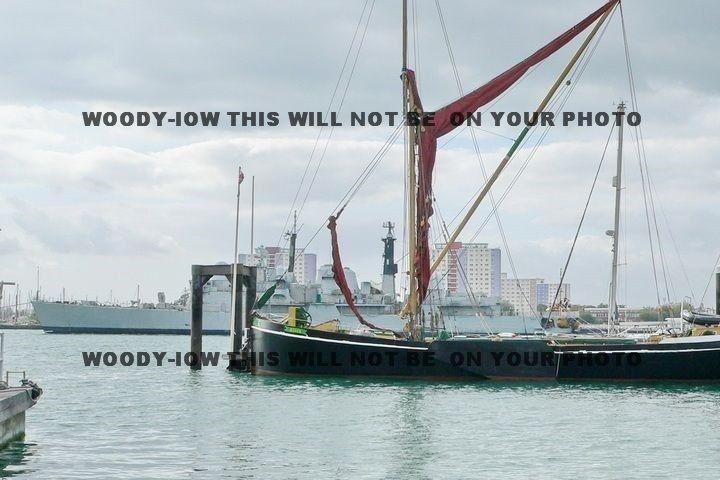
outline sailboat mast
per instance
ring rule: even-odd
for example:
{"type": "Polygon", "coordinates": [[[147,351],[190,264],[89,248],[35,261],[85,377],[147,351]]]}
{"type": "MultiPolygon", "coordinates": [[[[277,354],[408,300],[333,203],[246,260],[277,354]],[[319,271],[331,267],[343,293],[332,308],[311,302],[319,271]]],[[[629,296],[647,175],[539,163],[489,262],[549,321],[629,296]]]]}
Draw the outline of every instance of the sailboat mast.
{"type": "Polygon", "coordinates": [[[612,268],[610,290],[610,296],[608,304],[608,334],[611,333],[614,326],[619,319],[617,303],[617,281],[618,259],[619,236],[620,220],[620,211],[622,184],[622,164],[623,142],[623,125],[624,119],[625,105],[622,101],[617,108],[618,114],[617,116],[620,120],[618,128],[618,139],[617,166],[616,175],[613,180],[613,185],[615,189],[614,229],[610,233],[613,239],[612,254],[612,268]]]}
{"type": "Polygon", "coordinates": [[[408,53],[407,0],[403,0],[402,39],[403,50],[402,54],[403,66],[403,112],[406,125],[406,137],[407,171],[407,230],[408,252],[408,306],[412,324],[417,308],[417,293],[415,267],[416,241],[416,190],[417,186],[416,167],[416,155],[415,150],[416,136],[414,127],[407,122],[407,118],[410,108],[409,81],[407,73],[408,63],[408,53]]]}

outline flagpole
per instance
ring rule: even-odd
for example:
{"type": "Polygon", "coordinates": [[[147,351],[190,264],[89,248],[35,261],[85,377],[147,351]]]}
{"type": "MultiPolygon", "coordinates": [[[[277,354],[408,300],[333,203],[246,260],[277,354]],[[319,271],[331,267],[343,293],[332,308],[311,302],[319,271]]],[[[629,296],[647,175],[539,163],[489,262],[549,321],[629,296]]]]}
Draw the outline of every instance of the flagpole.
{"type": "Polygon", "coordinates": [[[237,286],[236,282],[237,274],[238,249],[239,229],[240,190],[240,187],[244,177],[240,166],[238,169],[238,177],[236,201],[235,230],[234,255],[233,257],[231,286],[232,290],[231,299],[230,336],[231,345],[230,350],[234,352],[235,324],[237,293],[237,286]]]}
{"type": "Polygon", "coordinates": [[[250,258],[252,262],[252,265],[255,265],[254,242],[254,218],[255,196],[255,179],[254,174],[251,179],[251,216],[250,239],[250,258]]]}

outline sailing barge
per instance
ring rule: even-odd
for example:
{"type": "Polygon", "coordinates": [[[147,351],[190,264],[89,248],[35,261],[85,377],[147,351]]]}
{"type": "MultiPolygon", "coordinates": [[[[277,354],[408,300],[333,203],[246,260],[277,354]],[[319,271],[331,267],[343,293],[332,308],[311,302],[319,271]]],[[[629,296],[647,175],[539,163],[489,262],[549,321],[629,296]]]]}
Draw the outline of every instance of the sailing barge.
{"type": "MultiPolygon", "coordinates": [[[[527,135],[531,126],[525,126],[505,156],[485,183],[456,229],[446,239],[446,246],[431,263],[429,245],[429,229],[433,208],[432,179],[438,139],[454,130],[463,120],[504,93],[527,72],[586,30],[591,30],[535,111],[539,115],[546,111],[556,92],[585,53],[600,29],[620,2],[611,0],[527,58],[475,90],[431,114],[423,109],[414,74],[407,64],[407,2],[403,1],[403,112],[419,117],[433,116],[433,122],[406,125],[408,238],[409,264],[407,301],[399,314],[406,322],[403,332],[389,331],[367,322],[356,307],[345,277],[340,254],[337,226],[347,202],[329,218],[334,278],[348,305],[365,329],[361,331],[341,331],[333,320],[315,325],[302,308],[291,308],[287,317],[279,321],[254,313],[243,335],[242,346],[230,355],[230,368],[258,374],[346,375],[438,378],[513,379],[673,380],[720,381],[720,337],[715,329],[706,326],[699,335],[697,329],[636,338],[617,334],[612,327],[619,320],[616,298],[618,228],[622,150],[622,122],[618,130],[618,173],[616,187],[615,230],[607,232],[613,237],[613,267],[608,332],[602,335],[529,335],[499,334],[474,337],[439,334],[430,339],[425,336],[423,303],[427,296],[431,276],[527,135]]],[[[717,277],[718,309],[720,313],[720,272],[717,277]]],[[[273,293],[268,291],[259,301],[258,307],[273,293]]],[[[625,113],[621,104],[618,114],[625,113]]]]}

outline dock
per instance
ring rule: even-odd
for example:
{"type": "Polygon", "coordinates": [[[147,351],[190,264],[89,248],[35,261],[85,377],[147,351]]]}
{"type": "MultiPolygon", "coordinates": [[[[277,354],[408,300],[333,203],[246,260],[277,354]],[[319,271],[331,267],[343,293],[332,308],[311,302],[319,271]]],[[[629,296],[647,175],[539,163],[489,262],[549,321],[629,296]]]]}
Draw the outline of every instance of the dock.
{"type": "Polygon", "coordinates": [[[33,398],[35,394],[33,387],[14,387],[0,390],[0,449],[5,447],[9,443],[13,441],[24,437],[25,429],[25,412],[37,403],[37,397],[33,398]]]}
{"type": "Polygon", "coordinates": [[[9,443],[24,437],[25,429],[25,412],[30,408],[35,405],[42,394],[42,389],[33,382],[27,379],[24,371],[14,371],[4,370],[4,334],[0,332],[0,378],[5,375],[4,381],[0,381],[0,449],[4,448],[9,443]],[[11,374],[22,374],[21,387],[9,387],[9,378],[11,374]]]}
{"type": "Polygon", "coordinates": [[[193,371],[202,369],[202,364],[199,360],[202,355],[203,317],[203,286],[214,276],[225,276],[235,288],[232,317],[229,321],[231,350],[228,354],[229,362],[228,369],[245,372],[249,371],[250,346],[250,324],[253,307],[256,301],[257,273],[256,267],[239,264],[232,265],[192,265],[191,270],[191,314],[190,349],[194,359],[190,367],[193,371]]]}

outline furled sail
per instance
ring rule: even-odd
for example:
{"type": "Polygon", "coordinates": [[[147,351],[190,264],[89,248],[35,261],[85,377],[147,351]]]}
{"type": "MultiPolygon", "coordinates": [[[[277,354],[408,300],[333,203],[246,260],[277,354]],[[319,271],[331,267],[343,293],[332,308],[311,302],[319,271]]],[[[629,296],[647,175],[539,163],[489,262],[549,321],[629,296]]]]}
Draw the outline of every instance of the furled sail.
{"type": "Polygon", "coordinates": [[[331,236],[332,260],[333,260],[332,267],[333,277],[351,311],[355,314],[360,323],[370,328],[377,329],[380,328],[365,320],[359,311],[356,305],[345,276],[344,269],[340,256],[337,232],[337,220],[344,209],[341,209],[337,214],[329,217],[327,228],[330,230],[331,236]]]}
{"type": "MultiPolygon", "coordinates": [[[[437,139],[449,133],[459,126],[474,112],[500,95],[516,82],[531,68],[547,58],[572,40],[613,7],[620,0],[610,0],[583,20],[538,50],[530,56],[485,84],[432,114],[432,121],[420,127],[418,178],[418,184],[416,200],[416,215],[417,242],[415,252],[415,268],[417,279],[418,301],[422,302],[426,297],[430,280],[429,221],[433,213],[432,198],[432,179],[437,147],[437,139]]],[[[407,74],[411,89],[410,94],[416,106],[420,106],[420,99],[416,85],[414,72],[407,70],[407,74]]],[[[424,113],[425,120],[429,120],[430,114],[424,113]]]]}

